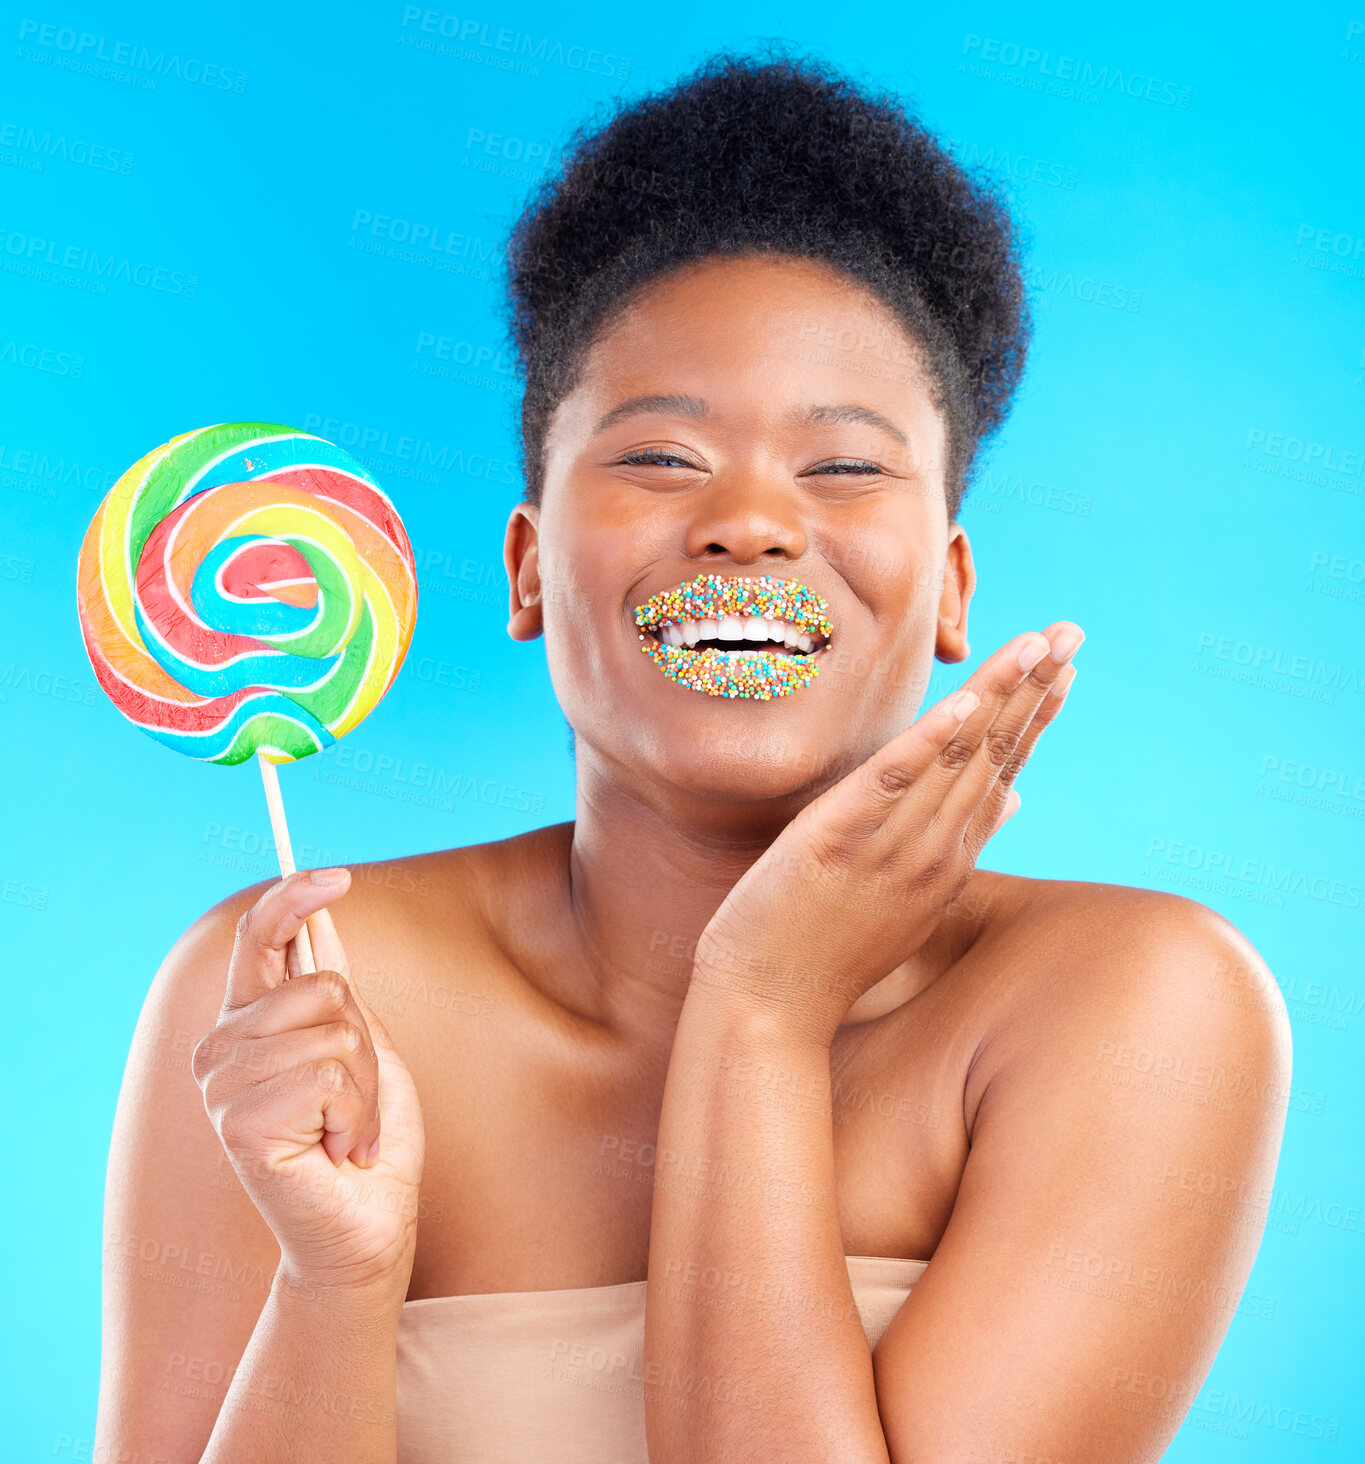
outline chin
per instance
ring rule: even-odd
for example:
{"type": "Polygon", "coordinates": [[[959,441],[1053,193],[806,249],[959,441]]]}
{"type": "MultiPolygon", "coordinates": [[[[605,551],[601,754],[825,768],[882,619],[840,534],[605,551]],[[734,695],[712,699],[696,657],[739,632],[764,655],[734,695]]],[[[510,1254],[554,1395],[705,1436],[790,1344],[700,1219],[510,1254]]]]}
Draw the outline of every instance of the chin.
{"type": "Polygon", "coordinates": [[[700,796],[740,804],[795,797],[828,785],[846,770],[844,756],[832,762],[827,748],[814,738],[771,726],[729,726],[690,733],[681,724],[661,732],[649,757],[650,766],[672,786],[700,796]]]}

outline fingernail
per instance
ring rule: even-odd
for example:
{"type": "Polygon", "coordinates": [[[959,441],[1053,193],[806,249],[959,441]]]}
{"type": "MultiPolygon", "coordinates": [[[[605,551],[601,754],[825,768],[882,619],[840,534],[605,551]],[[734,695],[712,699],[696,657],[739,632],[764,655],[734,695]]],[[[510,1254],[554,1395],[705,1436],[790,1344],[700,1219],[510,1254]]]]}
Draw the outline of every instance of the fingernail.
{"type": "Polygon", "coordinates": [[[1018,652],[1018,664],[1022,672],[1028,672],[1038,665],[1045,656],[1049,654],[1050,647],[1045,638],[1040,635],[1036,639],[1029,642],[1018,652]]]}
{"type": "Polygon", "coordinates": [[[330,869],[312,870],[307,872],[308,881],[313,884],[327,887],[341,884],[348,876],[348,872],[343,868],[328,868],[330,869]]]}
{"type": "Polygon", "coordinates": [[[1084,640],[1084,633],[1078,629],[1071,628],[1060,631],[1057,637],[1052,643],[1051,653],[1055,661],[1062,663],[1069,661],[1084,640]]]}
{"type": "Polygon", "coordinates": [[[948,711],[950,717],[958,721],[965,720],[980,704],[980,697],[974,691],[961,691],[949,706],[948,711]]]}

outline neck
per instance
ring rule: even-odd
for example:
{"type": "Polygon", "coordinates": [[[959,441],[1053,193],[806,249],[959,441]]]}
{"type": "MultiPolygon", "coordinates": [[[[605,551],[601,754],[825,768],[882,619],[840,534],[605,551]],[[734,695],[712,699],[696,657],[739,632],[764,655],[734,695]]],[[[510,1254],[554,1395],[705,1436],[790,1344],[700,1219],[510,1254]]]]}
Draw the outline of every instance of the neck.
{"type": "MultiPolygon", "coordinates": [[[[563,825],[555,857],[568,865],[563,916],[570,955],[554,984],[559,998],[632,1045],[667,1053],[690,985],[698,938],[734,885],[763,854],[808,799],[773,800],[759,805],[719,801],[664,803],[619,780],[619,770],[601,767],[580,741],[575,823],[563,825]]],[[[854,1004],[846,1021],[857,1025],[904,1003],[943,973],[966,945],[962,920],[949,920],[930,939],[854,1004]]]]}

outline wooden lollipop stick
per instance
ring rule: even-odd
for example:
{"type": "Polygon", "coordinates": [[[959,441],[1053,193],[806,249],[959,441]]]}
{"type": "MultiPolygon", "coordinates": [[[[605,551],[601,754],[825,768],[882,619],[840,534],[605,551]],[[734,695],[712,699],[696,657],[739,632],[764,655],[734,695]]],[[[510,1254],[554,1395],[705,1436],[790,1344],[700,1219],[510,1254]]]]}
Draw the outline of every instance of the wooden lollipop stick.
{"type": "MultiPolygon", "coordinates": [[[[293,874],[296,868],[275,765],[259,749],[256,755],[259,764],[271,821],[273,837],[278,853],[281,876],[293,874]]],[[[294,939],[302,973],[311,973],[316,970],[308,926],[306,920],[294,939]]]]}

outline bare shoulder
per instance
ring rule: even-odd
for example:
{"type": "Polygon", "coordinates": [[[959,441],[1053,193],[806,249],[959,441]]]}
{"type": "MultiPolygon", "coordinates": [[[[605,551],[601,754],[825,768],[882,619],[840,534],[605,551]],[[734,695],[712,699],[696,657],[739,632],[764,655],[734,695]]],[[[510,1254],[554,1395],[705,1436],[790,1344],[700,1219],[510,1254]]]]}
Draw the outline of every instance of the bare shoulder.
{"type": "Polygon", "coordinates": [[[1232,923],[1202,903],[1170,893],[1120,885],[993,876],[1003,883],[987,936],[1001,967],[1010,971],[978,1051],[969,1093],[972,1109],[989,1083],[1017,1064],[1087,1061],[1101,1079],[1123,1086],[1142,1081],[1216,1085],[1243,1071],[1272,1094],[1287,1090],[1291,1059],[1290,1026],[1280,988],[1257,949],[1232,923]]]}
{"type": "MultiPolygon", "coordinates": [[[[239,922],[274,881],[267,880],[231,893],[193,921],[165,956],[144,1001],[125,1070],[113,1132],[106,1186],[103,1345],[98,1442],[108,1457],[199,1456],[269,1292],[280,1254],[274,1237],[241,1185],[206,1112],[191,1066],[195,1045],[218,1024],[239,922]]],[[[350,866],[352,887],[334,908],[334,918],[361,994],[386,1024],[404,1055],[414,1051],[420,1069],[441,1071],[429,1051],[486,1050],[492,1023],[466,1020],[488,1014],[507,986],[509,964],[496,959],[499,893],[519,866],[533,861],[543,830],[516,840],[350,866]]]]}
{"type": "Polygon", "coordinates": [[[1234,1314],[1258,1303],[1247,1290],[1274,1182],[1289,1092],[1290,1042],[1284,1003],[1261,957],[1235,927],[1204,905],[1165,893],[1090,883],[1018,879],[986,873],[979,936],[960,964],[959,993],[982,1004],[963,1105],[970,1141],[950,1217],[925,1274],[884,1335],[873,1358],[883,1422],[894,1457],[963,1457],[963,1418],[970,1419],[970,1457],[1008,1458],[1022,1438],[1066,1459],[1159,1458],[1204,1382],[1234,1314]],[[1161,1383],[1162,1407],[1137,1408],[1143,1381],[1161,1383]],[[993,1381],[984,1405],[977,1379],[993,1381]]]}

